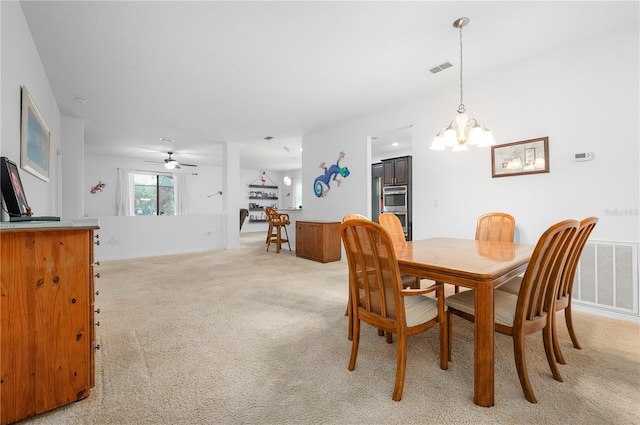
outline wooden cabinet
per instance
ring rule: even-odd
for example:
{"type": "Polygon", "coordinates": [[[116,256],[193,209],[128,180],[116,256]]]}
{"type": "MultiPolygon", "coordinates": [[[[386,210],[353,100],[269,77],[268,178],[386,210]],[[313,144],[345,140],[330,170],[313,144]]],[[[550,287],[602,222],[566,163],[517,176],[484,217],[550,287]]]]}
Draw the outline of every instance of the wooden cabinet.
{"type": "Polygon", "coordinates": [[[340,260],[341,256],[340,222],[312,221],[296,221],[296,256],[325,263],[340,260]]]}
{"type": "Polygon", "coordinates": [[[404,157],[395,158],[382,161],[383,167],[383,185],[407,185],[410,183],[412,171],[411,164],[412,166],[411,156],[406,156],[404,157]]]}
{"type": "Polygon", "coordinates": [[[384,178],[384,166],[382,162],[378,163],[372,164],[372,168],[371,172],[373,178],[384,178]]]}
{"type": "Polygon", "coordinates": [[[0,308],[0,423],[4,425],[87,397],[94,382],[94,356],[95,336],[93,325],[93,234],[94,228],[60,228],[41,229],[3,229],[0,233],[0,308]]]}

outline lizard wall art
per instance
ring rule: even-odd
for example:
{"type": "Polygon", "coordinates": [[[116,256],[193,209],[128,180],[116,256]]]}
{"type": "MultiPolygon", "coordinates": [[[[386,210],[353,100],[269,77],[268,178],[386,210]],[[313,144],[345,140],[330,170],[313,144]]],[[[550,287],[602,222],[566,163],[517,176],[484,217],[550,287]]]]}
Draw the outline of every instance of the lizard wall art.
{"type": "Polygon", "coordinates": [[[330,187],[330,183],[332,180],[337,182],[338,187],[341,182],[340,177],[346,178],[350,173],[347,167],[340,167],[340,161],[345,156],[344,152],[340,152],[339,156],[336,163],[327,168],[325,162],[320,163],[320,168],[324,169],[324,174],[317,177],[314,181],[314,192],[317,197],[325,197],[331,188],[330,187]]]}

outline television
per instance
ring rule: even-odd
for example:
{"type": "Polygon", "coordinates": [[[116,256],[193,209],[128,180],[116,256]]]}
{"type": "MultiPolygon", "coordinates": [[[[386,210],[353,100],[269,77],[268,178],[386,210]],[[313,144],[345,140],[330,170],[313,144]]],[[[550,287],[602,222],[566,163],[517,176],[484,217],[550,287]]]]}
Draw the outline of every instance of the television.
{"type": "Polygon", "coordinates": [[[29,208],[16,163],[10,160],[6,157],[0,157],[0,187],[5,204],[6,210],[10,217],[18,217],[31,215],[31,209],[29,208]]]}

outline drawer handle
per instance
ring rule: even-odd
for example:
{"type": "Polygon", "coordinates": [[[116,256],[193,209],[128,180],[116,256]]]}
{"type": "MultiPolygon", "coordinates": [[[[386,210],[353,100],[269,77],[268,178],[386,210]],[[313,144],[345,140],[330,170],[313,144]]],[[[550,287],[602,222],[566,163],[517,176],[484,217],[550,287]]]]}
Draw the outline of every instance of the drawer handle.
{"type": "Polygon", "coordinates": [[[95,323],[95,326],[100,326],[100,322],[99,321],[95,323]]]}
{"type": "Polygon", "coordinates": [[[100,314],[100,309],[99,307],[96,311],[95,309],[95,313],[97,314],[100,314]]]}
{"type": "Polygon", "coordinates": [[[96,296],[99,295],[99,291],[96,291],[95,294],[96,296]]]}
{"type": "Polygon", "coordinates": [[[99,266],[100,264],[99,260],[98,262],[97,260],[94,264],[99,266]]]}
{"type": "Polygon", "coordinates": [[[98,344],[95,346],[95,350],[100,350],[101,347],[100,344],[98,344]]]}
{"type": "Polygon", "coordinates": [[[100,278],[100,273],[99,272],[95,275],[94,276],[94,277],[99,278],[100,278]]]}

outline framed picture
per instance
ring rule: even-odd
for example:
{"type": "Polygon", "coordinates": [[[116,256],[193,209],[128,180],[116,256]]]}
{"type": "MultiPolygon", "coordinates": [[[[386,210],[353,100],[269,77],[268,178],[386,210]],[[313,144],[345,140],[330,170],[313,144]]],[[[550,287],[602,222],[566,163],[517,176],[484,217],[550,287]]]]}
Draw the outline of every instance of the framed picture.
{"type": "Polygon", "coordinates": [[[26,87],[22,86],[21,122],[21,159],[20,164],[23,169],[45,181],[49,181],[50,151],[50,131],[28,91],[26,87]]]}
{"type": "Polygon", "coordinates": [[[491,147],[492,177],[500,177],[549,172],[549,158],[548,137],[543,137],[534,139],[493,146],[491,147]]]}

